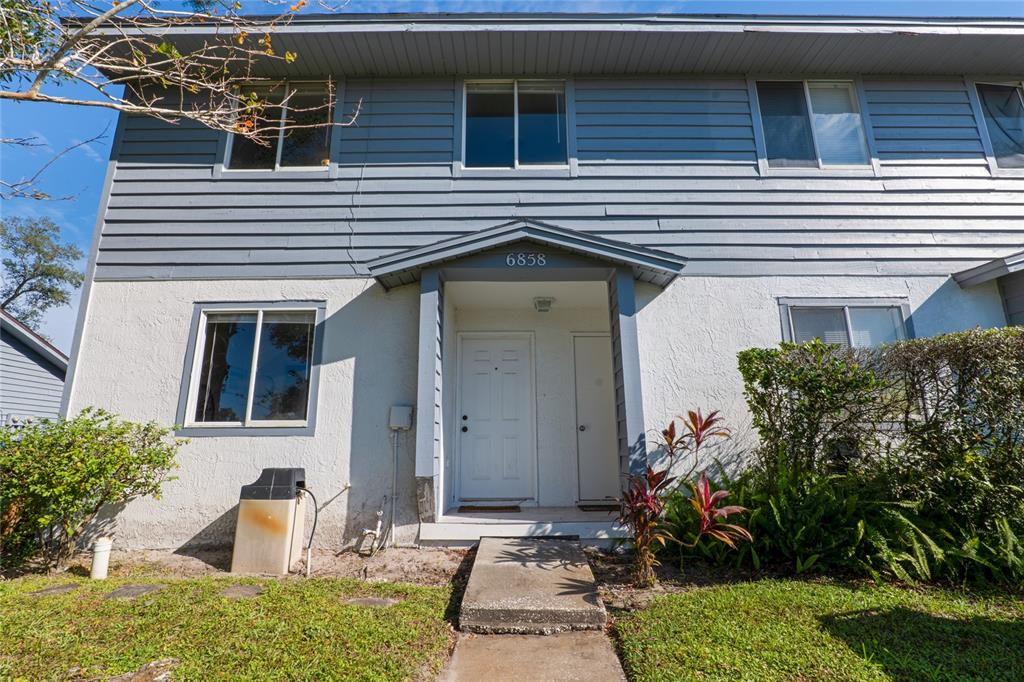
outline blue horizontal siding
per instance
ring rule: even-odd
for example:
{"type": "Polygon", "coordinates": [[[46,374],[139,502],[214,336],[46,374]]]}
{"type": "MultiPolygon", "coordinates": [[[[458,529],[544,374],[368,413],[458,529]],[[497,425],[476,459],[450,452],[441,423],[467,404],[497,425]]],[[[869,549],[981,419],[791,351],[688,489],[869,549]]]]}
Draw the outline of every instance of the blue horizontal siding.
{"type": "Polygon", "coordinates": [[[365,275],[368,259],[481,229],[518,217],[529,217],[690,257],[688,274],[948,274],[1024,245],[1024,176],[991,176],[966,87],[961,80],[903,81],[874,79],[864,82],[866,104],[882,175],[805,171],[759,176],[751,105],[745,79],[594,79],[578,79],[573,87],[578,171],[453,171],[459,151],[461,84],[454,80],[349,80],[344,86],[343,112],[360,111],[355,123],[341,130],[337,173],[213,174],[220,136],[193,123],[174,127],[152,119],[127,119],[99,249],[96,278],[341,277],[365,275]]]}

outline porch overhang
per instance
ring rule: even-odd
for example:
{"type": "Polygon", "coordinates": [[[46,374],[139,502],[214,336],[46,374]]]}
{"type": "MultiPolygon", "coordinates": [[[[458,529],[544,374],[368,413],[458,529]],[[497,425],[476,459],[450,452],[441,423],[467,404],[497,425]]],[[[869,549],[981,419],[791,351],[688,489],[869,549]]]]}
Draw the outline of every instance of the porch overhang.
{"type": "Polygon", "coordinates": [[[370,274],[386,289],[418,282],[424,269],[438,267],[445,263],[486,251],[521,242],[532,242],[607,263],[614,268],[629,267],[635,279],[665,288],[678,276],[686,263],[686,259],[669,253],[605,238],[536,221],[520,219],[497,225],[491,228],[379,258],[369,263],[370,274]]]}
{"type": "Polygon", "coordinates": [[[975,286],[1019,272],[1024,272],[1024,250],[1009,255],[991,260],[981,265],[953,274],[953,278],[961,288],[967,288],[975,286]]]}

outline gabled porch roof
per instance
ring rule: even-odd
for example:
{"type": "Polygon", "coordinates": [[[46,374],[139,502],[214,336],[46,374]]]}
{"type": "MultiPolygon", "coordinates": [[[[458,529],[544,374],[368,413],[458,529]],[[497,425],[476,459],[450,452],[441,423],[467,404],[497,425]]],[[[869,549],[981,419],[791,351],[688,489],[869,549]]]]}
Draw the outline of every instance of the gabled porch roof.
{"type": "Polygon", "coordinates": [[[370,274],[386,289],[418,281],[422,270],[474,254],[519,242],[527,241],[581,255],[618,266],[632,267],[635,278],[664,288],[677,276],[685,265],[686,259],[669,253],[604,238],[527,219],[519,219],[467,235],[461,236],[379,258],[369,263],[370,274]]]}
{"type": "Polygon", "coordinates": [[[953,278],[961,288],[971,287],[1017,272],[1024,271],[1024,250],[989,261],[981,265],[953,274],[953,278]]]}

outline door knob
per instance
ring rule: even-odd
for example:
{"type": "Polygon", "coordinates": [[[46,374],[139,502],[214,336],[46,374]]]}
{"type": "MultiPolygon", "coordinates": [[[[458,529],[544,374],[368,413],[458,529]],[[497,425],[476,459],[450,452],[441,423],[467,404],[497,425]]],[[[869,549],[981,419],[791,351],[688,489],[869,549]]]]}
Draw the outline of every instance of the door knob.
{"type": "Polygon", "coordinates": [[[461,429],[461,430],[463,433],[468,432],[468,428],[467,426],[463,426],[461,429]]]}
{"type": "Polygon", "coordinates": [[[468,415],[462,415],[462,420],[464,421],[468,420],[468,415]]]}
{"type": "Polygon", "coordinates": [[[577,428],[580,432],[584,432],[586,430],[586,426],[585,425],[581,425],[577,428]]]}

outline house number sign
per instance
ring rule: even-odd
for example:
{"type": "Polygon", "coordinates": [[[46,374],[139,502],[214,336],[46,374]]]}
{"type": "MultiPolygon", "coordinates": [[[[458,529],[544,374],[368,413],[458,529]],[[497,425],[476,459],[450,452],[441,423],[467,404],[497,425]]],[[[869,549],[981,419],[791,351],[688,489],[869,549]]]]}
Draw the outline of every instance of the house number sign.
{"type": "Polygon", "coordinates": [[[547,264],[546,254],[534,252],[511,252],[506,255],[505,262],[508,267],[541,267],[547,264]]]}

